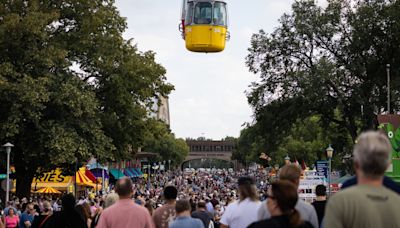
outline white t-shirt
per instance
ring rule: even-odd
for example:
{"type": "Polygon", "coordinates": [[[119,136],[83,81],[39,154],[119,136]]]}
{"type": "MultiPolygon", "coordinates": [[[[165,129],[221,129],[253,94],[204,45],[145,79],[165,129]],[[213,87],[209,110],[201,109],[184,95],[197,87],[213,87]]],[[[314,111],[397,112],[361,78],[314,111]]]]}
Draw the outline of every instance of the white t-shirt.
{"type": "Polygon", "coordinates": [[[257,214],[259,207],[260,209],[261,202],[259,201],[252,201],[248,198],[240,202],[238,201],[232,202],[234,203],[229,204],[221,218],[220,223],[221,223],[230,227],[231,228],[243,228],[248,226],[252,223],[258,221],[257,214]]]}

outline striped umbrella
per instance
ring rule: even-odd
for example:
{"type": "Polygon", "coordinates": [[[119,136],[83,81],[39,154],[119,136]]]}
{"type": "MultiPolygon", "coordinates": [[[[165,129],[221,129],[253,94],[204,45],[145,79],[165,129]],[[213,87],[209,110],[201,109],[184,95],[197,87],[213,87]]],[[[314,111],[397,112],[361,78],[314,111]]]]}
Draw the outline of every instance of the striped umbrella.
{"type": "Polygon", "coordinates": [[[60,194],[61,192],[51,187],[44,187],[46,188],[42,188],[37,191],[36,192],[36,193],[40,193],[51,194],[51,193],[56,194],[60,194]]]}

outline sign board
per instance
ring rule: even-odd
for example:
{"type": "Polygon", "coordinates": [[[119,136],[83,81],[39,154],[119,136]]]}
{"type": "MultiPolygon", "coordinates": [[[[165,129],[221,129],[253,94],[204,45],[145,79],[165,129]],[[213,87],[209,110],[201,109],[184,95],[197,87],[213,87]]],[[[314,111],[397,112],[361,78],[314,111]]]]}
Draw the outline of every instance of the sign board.
{"type": "Polygon", "coordinates": [[[379,124],[378,128],[382,130],[387,136],[392,146],[392,162],[391,166],[387,169],[386,175],[394,179],[398,182],[400,181],[400,115],[378,115],[378,120],[379,124]]]}
{"type": "Polygon", "coordinates": [[[63,175],[61,170],[60,169],[56,169],[49,172],[42,173],[33,179],[33,182],[42,183],[69,183],[71,178],[70,176],[65,176],[63,175]]]}
{"type": "Polygon", "coordinates": [[[316,164],[316,169],[319,176],[325,176],[323,177],[328,178],[328,161],[317,161],[316,164]]]}
{"type": "MultiPolygon", "coordinates": [[[[1,183],[1,187],[5,192],[7,189],[6,190],[7,180],[3,180],[1,183]]],[[[9,182],[9,188],[10,190],[15,188],[13,180],[10,179],[9,182]]]]}
{"type": "Polygon", "coordinates": [[[7,174],[0,174],[0,179],[6,179],[7,178],[7,174]]]}
{"type": "Polygon", "coordinates": [[[298,190],[299,198],[309,203],[312,203],[316,198],[315,189],[317,185],[323,185],[325,184],[324,180],[324,176],[322,176],[318,175],[318,172],[311,171],[313,172],[305,172],[304,174],[304,178],[300,180],[299,186],[298,190]]]}

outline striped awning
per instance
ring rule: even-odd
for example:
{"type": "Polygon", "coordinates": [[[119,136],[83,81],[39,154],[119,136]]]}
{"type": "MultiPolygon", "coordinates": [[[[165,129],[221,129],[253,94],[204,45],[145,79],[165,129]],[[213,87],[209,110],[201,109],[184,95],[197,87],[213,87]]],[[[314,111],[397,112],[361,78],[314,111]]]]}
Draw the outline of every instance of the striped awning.
{"type": "Polygon", "coordinates": [[[111,169],[109,170],[112,175],[115,179],[120,179],[126,176],[118,169],[111,169]]]}
{"type": "Polygon", "coordinates": [[[82,167],[84,168],[80,168],[76,173],[76,183],[79,185],[91,187],[93,187],[94,184],[90,178],[85,175],[86,168],[82,167]]]}
{"type": "Polygon", "coordinates": [[[94,183],[96,183],[96,178],[92,172],[90,170],[86,169],[85,171],[85,175],[94,183]]]}
{"type": "Polygon", "coordinates": [[[124,169],[124,174],[129,177],[138,177],[137,173],[132,169],[134,168],[128,168],[124,169]]]}
{"type": "Polygon", "coordinates": [[[46,188],[42,188],[35,192],[35,193],[39,193],[52,194],[61,194],[61,192],[51,187],[44,187],[46,188]]]}
{"type": "Polygon", "coordinates": [[[109,175],[107,170],[99,169],[92,169],[90,170],[93,175],[98,178],[102,178],[104,174],[104,176],[105,179],[109,179],[109,175]]]}

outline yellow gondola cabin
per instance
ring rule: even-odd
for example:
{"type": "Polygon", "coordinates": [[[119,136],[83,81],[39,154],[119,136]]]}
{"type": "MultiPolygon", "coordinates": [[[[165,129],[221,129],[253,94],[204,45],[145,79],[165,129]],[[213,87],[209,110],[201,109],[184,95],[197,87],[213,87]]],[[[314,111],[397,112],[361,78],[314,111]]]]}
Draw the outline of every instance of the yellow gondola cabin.
{"type": "Polygon", "coordinates": [[[228,26],[228,16],[225,1],[203,0],[183,0],[181,31],[186,44],[186,48],[190,51],[197,52],[220,52],[224,50],[226,40],[229,39],[228,26]]]}

